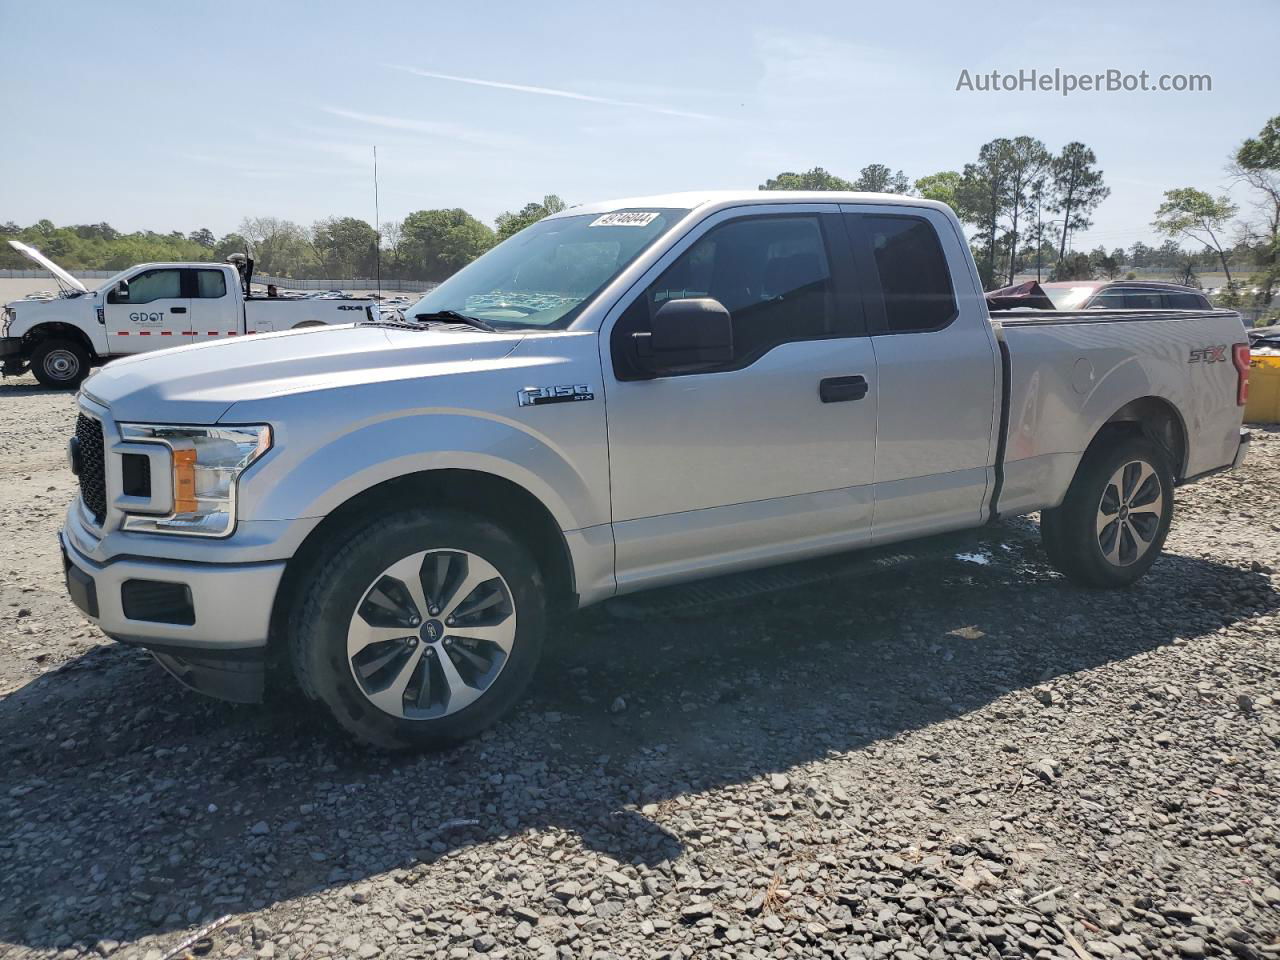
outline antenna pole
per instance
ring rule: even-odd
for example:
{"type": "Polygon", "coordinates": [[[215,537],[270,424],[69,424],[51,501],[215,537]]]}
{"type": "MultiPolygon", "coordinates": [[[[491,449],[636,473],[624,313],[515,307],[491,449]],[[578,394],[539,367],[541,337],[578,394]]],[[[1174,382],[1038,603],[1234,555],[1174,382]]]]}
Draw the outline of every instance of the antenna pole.
{"type": "Polygon", "coordinates": [[[373,172],[375,203],[375,254],[377,291],[379,299],[381,298],[381,264],[380,260],[381,242],[377,170],[377,147],[373,145],[373,172]]]}

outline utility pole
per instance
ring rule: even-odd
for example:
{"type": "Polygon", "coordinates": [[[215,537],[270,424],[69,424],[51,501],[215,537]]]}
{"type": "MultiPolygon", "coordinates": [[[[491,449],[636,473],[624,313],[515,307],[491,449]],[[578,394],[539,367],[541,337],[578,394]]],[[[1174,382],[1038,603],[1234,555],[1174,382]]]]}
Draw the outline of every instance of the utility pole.
{"type": "Polygon", "coordinates": [[[380,217],[378,191],[377,164],[377,147],[373,145],[373,174],[375,201],[375,255],[377,292],[379,300],[381,299],[381,274],[380,251],[381,246],[380,217]]]}
{"type": "Polygon", "coordinates": [[[1037,246],[1036,256],[1037,274],[1037,284],[1041,282],[1042,256],[1043,239],[1042,234],[1041,207],[1042,181],[1037,181],[1033,189],[1033,193],[1036,204],[1037,246]]]}

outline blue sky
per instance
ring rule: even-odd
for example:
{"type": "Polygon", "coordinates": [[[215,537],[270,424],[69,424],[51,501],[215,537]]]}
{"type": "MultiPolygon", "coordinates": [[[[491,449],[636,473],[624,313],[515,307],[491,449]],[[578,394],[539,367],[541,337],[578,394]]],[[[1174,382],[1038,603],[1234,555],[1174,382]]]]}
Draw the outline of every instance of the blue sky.
{"type": "Polygon", "coordinates": [[[910,2],[655,2],[272,4],[33,3],[0,0],[6,88],[0,100],[0,221],[110,222],[120,228],[232,230],[244,215],[275,215],[307,223],[328,214],[373,218],[370,147],[378,145],[383,220],[423,208],[461,206],[485,220],[552,191],[573,202],[672,190],[755,186],[780,170],[821,166],[850,178],[866,163],[883,162],[912,176],[960,168],[993,136],[1031,134],[1055,149],[1074,138],[1093,146],[1113,192],[1077,246],[1150,240],[1149,222],[1165,188],[1226,188],[1224,164],[1231,149],[1280,109],[1273,72],[1280,8],[1271,0],[1237,2],[1220,15],[1200,2],[1117,2],[986,6],[910,2]],[[976,93],[955,90],[960,71],[1031,69],[1211,74],[1209,93],[976,93]]]}

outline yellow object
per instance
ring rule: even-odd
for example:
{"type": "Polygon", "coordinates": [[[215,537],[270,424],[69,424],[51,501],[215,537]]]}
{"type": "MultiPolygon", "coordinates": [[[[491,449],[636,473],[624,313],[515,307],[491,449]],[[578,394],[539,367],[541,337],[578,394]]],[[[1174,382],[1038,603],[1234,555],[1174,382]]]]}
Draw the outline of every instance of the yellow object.
{"type": "Polygon", "coordinates": [[[1280,423],[1280,356],[1255,355],[1251,358],[1247,401],[1245,409],[1245,421],[1255,423],[1280,423]]]}

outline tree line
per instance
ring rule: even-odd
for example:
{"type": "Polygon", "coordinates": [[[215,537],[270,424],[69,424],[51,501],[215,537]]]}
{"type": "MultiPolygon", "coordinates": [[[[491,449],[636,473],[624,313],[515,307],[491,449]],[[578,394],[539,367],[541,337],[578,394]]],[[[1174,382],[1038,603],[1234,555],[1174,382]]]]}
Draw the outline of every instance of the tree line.
{"type": "MultiPolygon", "coordinates": [[[[46,219],[24,228],[13,222],[0,223],[0,238],[22,240],[68,269],[117,270],[144,262],[185,261],[220,261],[233,253],[251,253],[259,273],[296,278],[374,278],[380,266],[384,279],[442,280],[502,240],[542,218],[567,206],[558,196],[550,195],[498,216],[492,228],[462,209],[420,210],[401,220],[382,224],[381,234],[363,218],[329,217],[306,226],[278,217],[246,217],[236,230],[219,237],[206,227],[186,233],[120,232],[107,223],[58,226],[46,219]]],[[[0,244],[0,268],[20,269],[31,265],[7,244],[0,244]]]]}
{"type": "Polygon", "coordinates": [[[1072,252],[1071,237],[1091,227],[1094,211],[1110,193],[1093,149],[1075,140],[1053,153],[1041,140],[1028,136],[997,138],[981,146],[976,159],[959,170],[945,170],[910,180],[903,171],[877,163],[863,167],[856,179],[845,179],[818,166],[804,173],[783,172],[761,184],[760,189],[807,190],[866,190],[919,196],[948,203],[973,231],[969,243],[987,289],[1010,283],[1033,267],[1042,267],[1050,279],[1115,279],[1141,269],[1161,269],[1180,282],[1199,287],[1198,273],[1220,269],[1228,281],[1218,303],[1236,306],[1252,304],[1269,308],[1280,280],[1280,117],[1274,117],[1230,155],[1226,171],[1233,182],[1248,188],[1246,211],[1228,197],[1192,187],[1170,188],[1153,214],[1152,227],[1165,241],[1156,248],[1139,241],[1129,246],[1072,252]],[[1242,272],[1252,273],[1243,284],[1242,272]]]}
{"type": "MultiPolygon", "coordinates": [[[[1277,115],[1230,154],[1227,172],[1232,181],[1247,190],[1245,209],[1227,196],[1187,186],[1170,189],[1153,215],[1152,227],[1164,240],[1159,247],[1135,241],[1131,246],[1073,251],[1070,238],[1092,226],[1094,212],[1110,193],[1093,149],[1075,140],[1054,151],[1033,136],[1000,137],[981,145],[973,162],[911,180],[903,170],[872,162],[849,180],[818,166],[804,172],[781,172],[758,186],[771,190],[854,190],[915,195],[948,203],[972,230],[969,243],[987,288],[1009,284],[1019,275],[1037,267],[1051,279],[1117,278],[1137,270],[1158,269],[1185,283],[1199,285],[1198,274],[1221,269],[1228,281],[1219,303],[1270,305],[1280,278],[1280,119],[1277,115]]],[[[106,223],[57,227],[47,219],[23,228],[12,222],[0,224],[0,236],[24,240],[70,269],[121,269],[144,261],[221,260],[231,253],[251,252],[261,273],[299,278],[369,278],[380,266],[384,280],[443,280],[486,250],[541,218],[566,209],[566,202],[553,193],[498,216],[491,227],[460,208],[421,210],[377,229],[356,217],[329,217],[307,226],[276,217],[244,218],[238,229],[219,238],[206,227],[187,233],[119,232],[106,223]]],[[[23,267],[26,261],[5,245],[0,249],[0,267],[23,267]]]]}

